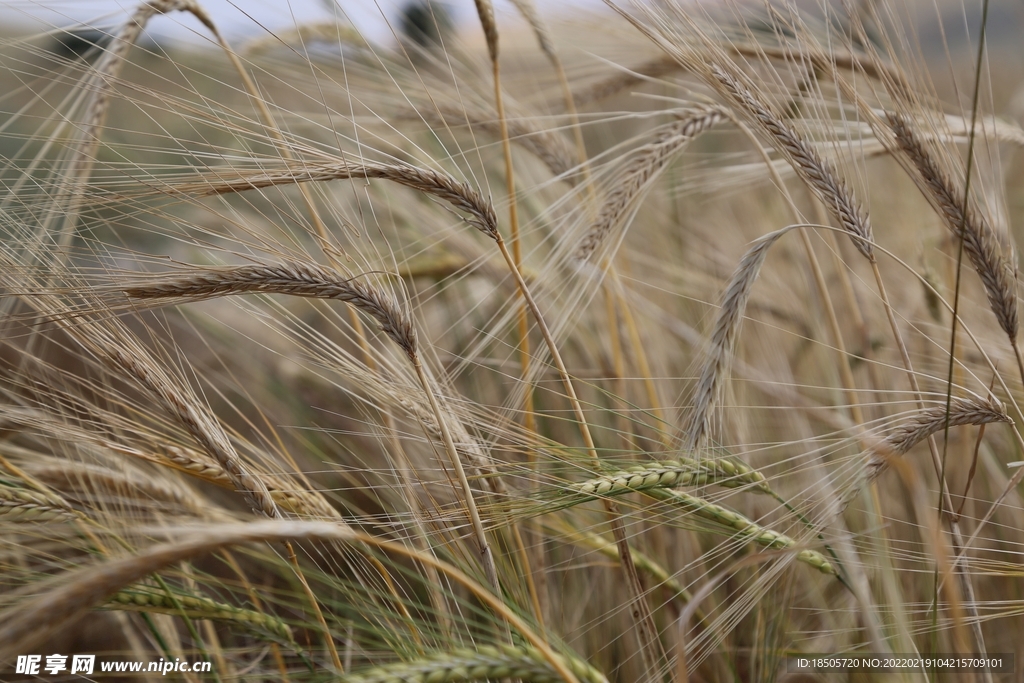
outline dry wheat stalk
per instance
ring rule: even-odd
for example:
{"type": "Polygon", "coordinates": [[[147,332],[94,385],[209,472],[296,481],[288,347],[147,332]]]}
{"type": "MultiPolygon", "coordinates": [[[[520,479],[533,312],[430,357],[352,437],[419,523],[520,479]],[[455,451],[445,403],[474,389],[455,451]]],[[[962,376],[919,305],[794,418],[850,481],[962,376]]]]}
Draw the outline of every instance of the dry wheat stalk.
{"type": "Polygon", "coordinates": [[[686,143],[726,118],[725,110],[715,105],[676,114],[679,120],[669,125],[656,136],[655,140],[640,148],[616,179],[614,188],[607,194],[595,220],[582,237],[575,256],[579,261],[587,260],[600,246],[612,230],[619,225],[630,210],[635,207],[642,193],[649,188],[653,178],[662,171],[671,159],[686,143]]]}
{"type": "MultiPolygon", "coordinates": [[[[389,664],[343,676],[338,683],[460,683],[472,681],[501,680],[509,679],[532,683],[555,683],[561,679],[539,652],[530,647],[494,646],[479,646],[474,649],[463,649],[440,653],[418,660],[389,664]]],[[[561,659],[582,683],[607,683],[605,676],[580,659],[560,655],[561,659]]]]}
{"type": "Polygon", "coordinates": [[[193,301],[223,296],[253,293],[275,293],[314,298],[339,300],[350,304],[371,317],[379,324],[381,330],[411,357],[416,355],[416,336],[412,321],[391,296],[356,277],[344,278],[331,269],[312,263],[287,262],[276,264],[254,265],[223,268],[194,268],[187,273],[148,277],[145,284],[119,285],[119,289],[132,299],[177,299],[193,301]]]}
{"type": "Polygon", "coordinates": [[[588,105],[610,97],[626,89],[640,84],[650,80],[657,79],[680,70],[682,67],[676,59],[666,56],[661,56],[648,61],[631,70],[607,78],[594,83],[586,89],[574,95],[574,100],[577,107],[584,107],[588,105]]]}
{"type": "Polygon", "coordinates": [[[443,172],[399,162],[387,164],[343,159],[335,162],[314,162],[287,165],[283,168],[237,171],[229,176],[224,174],[208,175],[202,180],[179,185],[168,186],[164,191],[170,194],[181,194],[198,197],[241,192],[247,190],[309,182],[322,182],[345,179],[385,179],[439,198],[455,208],[469,213],[472,217],[468,222],[482,232],[493,238],[497,233],[497,220],[492,204],[473,188],[443,172]]]}
{"type": "Polygon", "coordinates": [[[920,173],[929,197],[953,235],[963,241],[964,250],[982,281],[992,310],[1003,330],[1012,342],[1016,341],[1018,326],[1016,283],[1016,270],[1011,250],[991,226],[983,213],[972,206],[962,193],[956,190],[951,179],[939,166],[934,157],[917,137],[907,117],[887,111],[886,117],[900,147],[920,173]]]}

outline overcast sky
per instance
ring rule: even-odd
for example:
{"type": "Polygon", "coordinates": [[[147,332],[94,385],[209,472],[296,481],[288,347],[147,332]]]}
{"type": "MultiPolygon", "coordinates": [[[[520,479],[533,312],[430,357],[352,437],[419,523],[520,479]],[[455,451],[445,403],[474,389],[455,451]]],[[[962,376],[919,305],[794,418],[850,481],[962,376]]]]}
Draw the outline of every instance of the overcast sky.
{"type": "MultiPolygon", "coordinates": [[[[271,30],[292,26],[297,23],[328,19],[336,12],[346,17],[372,40],[386,42],[392,36],[387,20],[395,17],[405,0],[316,0],[201,0],[201,4],[229,37],[253,36],[262,32],[256,22],[271,30]]],[[[24,25],[26,31],[39,31],[82,23],[112,26],[138,5],[139,0],[0,0],[0,21],[16,25],[24,25]]],[[[181,12],[152,21],[150,29],[156,35],[182,40],[195,39],[195,34],[206,35],[195,20],[181,12]]],[[[552,17],[585,7],[600,9],[602,0],[539,0],[537,4],[544,15],[552,17]]],[[[472,0],[447,0],[458,21],[469,21],[475,17],[472,0]]],[[[497,0],[496,5],[499,16],[516,17],[515,11],[505,0],[497,0]]]]}

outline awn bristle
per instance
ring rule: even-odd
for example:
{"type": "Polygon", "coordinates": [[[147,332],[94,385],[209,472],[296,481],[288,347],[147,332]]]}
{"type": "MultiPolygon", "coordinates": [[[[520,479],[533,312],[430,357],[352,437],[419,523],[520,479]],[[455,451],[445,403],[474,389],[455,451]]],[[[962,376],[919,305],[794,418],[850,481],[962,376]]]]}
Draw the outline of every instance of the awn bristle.
{"type": "Polygon", "coordinates": [[[642,147],[617,177],[615,187],[608,194],[595,220],[581,239],[576,255],[577,260],[585,261],[597,250],[607,237],[636,203],[641,193],[646,189],[654,176],[664,169],[673,156],[688,142],[726,118],[726,112],[720,107],[711,106],[677,114],[679,120],[669,125],[650,143],[642,147]]]}
{"type": "MultiPolygon", "coordinates": [[[[876,79],[886,78],[895,83],[902,83],[903,79],[897,70],[875,58],[866,58],[850,53],[812,51],[804,52],[790,46],[775,48],[762,43],[755,45],[732,44],[721,46],[729,52],[743,58],[782,60],[789,63],[808,61],[825,71],[836,68],[859,72],[876,79]]],[[[615,95],[628,88],[637,86],[651,80],[658,79],[684,69],[683,64],[673,56],[660,56],[649,60],[625,72],[597,82],[574,96],[576,104],[581,107],[615,95]]]]}
{"type": "MultiPolygon", "coordinates": [[[[511,142],[525,149],[544,163],[552,174],[574,185],[575,179],[570,172],[577,166],[576,153],[565,138],[554,131],[537,128],[527,116],[517,116],[506,119],[508,134],[511,142]]],[[[421,118],[431,125],[460,126],[468,125],[473,128],[479,128],[496,137],[501,137],[500,122],[496,119],[494,114],[467,107],[451,107],[439,105],[435,108],[427,108],[414,114],[415,118],[421,118]]]]}
{"type": "Polygon", "coordinates": [[[118,287],[130,298],[143,299],[159,299],[174,298],[194,301],[216,297],[252,293],[274,293],[313,298],[339,300],[348,303],[373,318],[390,338],[412,358],[417,354],[416,336],[412,321],[391,296],[356,277],[343,278],[330,269],[315,264],[291,262],[287,263],[195,270],[186,274],[155,276],[144,284],[118,287]]]}
{"type": "Polygon", "coordinates": [[[1008,249],[982,213],[974,208],[954,186],[949,176],[940,169],[934,157],[917,137],[905,117],[888,111],[886,117],[900,147],[918,170],[930,195],[945,223],[955,237],[963,241],[964,250],[982,281],[991,308],[1003,330],[1012,342],[1016,341],[1018,326],[1018,316],[1016,286],[1016,269],[1012,259],[1007,255],[1008,249]]]}
{"type": "Polygon", "coordinates": [[[679,62],[675,58],[663,56],[655,58],[638,66],[633,70],[612,76],[593,84],[586,89],[574,95],[574,101],[577,107],[583,107],[614,95],[628,88],[678,71],[682,68],[679,62]]]}

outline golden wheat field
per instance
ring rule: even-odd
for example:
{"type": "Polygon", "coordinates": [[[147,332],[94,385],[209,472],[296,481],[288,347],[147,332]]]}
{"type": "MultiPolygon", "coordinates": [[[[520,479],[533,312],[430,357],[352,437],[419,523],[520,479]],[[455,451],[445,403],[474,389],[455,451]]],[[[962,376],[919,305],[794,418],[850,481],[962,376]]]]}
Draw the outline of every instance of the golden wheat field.
{"type": "MultiPolygon", "coordinates": [[[[289,29],[228,31],[196,0],[149,0],[84,25],[53,23],[29,34],[5,28],[0,48],[0,681],[545,682],[1024,681],[1024,359],[1019,338],[1017,236],[1023,228],[1024,66],[1018,39],[1024,11],[1009,0],[662,0],[564,12],[526,0],[495,8],[477,0],[459,22],[440,5],[416,5],[388,36],[360,34],[339,5],[289,29]],[[189,47],[159,40],[159,27],[187,21],[196,28],[189,47]]],[[[14,10],[62,3],[6,3],[14,10]]]]}

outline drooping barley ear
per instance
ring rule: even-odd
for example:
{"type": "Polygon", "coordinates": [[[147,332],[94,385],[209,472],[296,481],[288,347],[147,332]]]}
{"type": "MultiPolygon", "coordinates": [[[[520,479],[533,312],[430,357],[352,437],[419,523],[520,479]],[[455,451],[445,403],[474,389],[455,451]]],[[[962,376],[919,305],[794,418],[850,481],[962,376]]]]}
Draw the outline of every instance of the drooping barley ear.
{"type": "MultiPolygon", "coordinates": [[[[739,538],[755,542],[769,549],[787,549],[797,547],[798,543],[791,537],[758,524],[741,514],[697,496],[678,491],[653,488],[645,491],[646,495],[682,508],[703,518],[715,522],[736,532],[739,538]]],[[[796,559],[817,569],[824,574],[836,575],[836,570],[823,554],[805,548],[796,554],[796,559]]]]}
{"type": "Polygon", "coordinates": [[[381,329],[411,358],[417,354],[416,334],[411,318],[399,306],[393,297],[358,277],[344,278],[331,269],[312,263],[287,262],[278,264],[252,265],[227,268],[195,269],[186,274],[165,275],[148,278],[145,284],[117,286],[129,297],[135,299],[178,299],[184,301],[194,301],[223,296],[253,293],[277,293],[312,298],[340,300],[353,306],[375,320],[381,329]]]}
{"type": "Polygon", "coordinates": [[[837,172],[831,163],[821,158],[818,152],[751,90],[736,77],[716,64],[705,64],[704,67],[712,84],[725,94],[754,122],[773,140],[776,147],[788,160],[794,169],[838,222],[841,228],[853,236],[852,241],[857,250],[869,260],[874,261],[872,229],[867,215],[861,208],[843,179],[837,172]]]}
{"type": "Polygon", "coordinates": [[[677,114],[679,120],[669,125],[658,134],[655,140],[640,148],[616,179],[614,188],[608,193],[595,220],[582,237],[574,257],[581,261],[589,259],[611,233],[635,207],[644,191],[649,189],[651,181],[663,170],[676,153],[691,140],[726,118],[725,110],[715,105],[677,114]]]}
{"type": "Polygon", "coordinates": [[[309,182],[323,182],[346,179],[385,179],[441,199],[455,208],[468,213],[473,217],[467,222],[492,238],[497,234],[497,220],[492,204],[473,188],[443,172],[414,166],[400,162],[387,164],[346,159],[331,163],[313,162],[301,164],[288,164],[282,169],[235,172],[232,176],[212,175],[201,181],[169,186],[164,192],[197,197],[242,192],[247,190],[309,182]]]}
{"type": "Polygon", "coordinates": [[[1012,343],[1017,342],[1018,316],[1016,286],[1016,270],[1012,257],[1012,248],[1004,244],[983,213],[972,206],[968,198],[955,188],[951,179],[939,166],[935,158],[918,137],[907,117],[888,111],[886,117],[900,147],[919,172],[928,198],[936,207],[944,222],[956,238],[962,240],[964,250],[982,281],[991,308],[999,324],[1012,343]]]}
{"type": "Polygon", "coordinates": [[[725,290],[719,312],[711,335],[705,362],[694,392],[693,409],[687,424],[684,451],[696,452],[710,432],[712,411],[717,403],[724,382],[727,376],[736,340],[752,290],[769,249],[775,242],[795,226],[789,226],[758,239],[745,253],[725,290]]]}
{"type": "MultiPolygon", "coordinates": [[[[942,405],[918,411],[915,415],[901,423],[877,446],[871,449],[865,468],[865,483],[870,482],[879,476],[887,469],[891,458],[903,455],[920,442],[945,428],[947,416],[946,407],[942,405]]],[[[948,414],[949,426],[980,425],[1003,422],[1012,423],[1003,406],[997,401],[954,397],[951,401],[948,414]]]]}
{"type": "Polygon", "coordinates": [[[125,340],[115,340],[95,329],[86,330],[86,326],[70,326],[69,330],[76,334],[106,363],[120,373],[133,379],[155,398],[189,433],[208,455],[212,457],[230,479],[236,491],[242,494],[252,509],[270,518],[279,518],[281,514],[262,480],[251,473],[235,450],[219,421],[209,413],[192,391],[176,382],[146,353],[133,345],[120,343],[125,340]]]}
{"type": "MultiPolygon", "coordinates": [[[[176,446],[164,444],[158,450],[158,454],[145,453],[131,449],[123,449],[122,452],[180,471],[223,488],[234,489],[231,477],[215,462],[198,453],[176,446]]],[[[265,484],[274,502],[282,509],[304,518],[335,520],[341,520],[341,514],[317,491],[295,486],[275,476],[261,473],[260,478],[265,484]]]]}
{"type": "MultiPolygon", "coordinates": [[[[509,679],[522,681],[526,683],[554,683],[562,679],[537,650],[531,647],[495,646],[479,646],[474,649],[463,649],[440,653],[421,659],[405,662],[396,662],[349,674],[341,678],[340,683],[393,683],[399,681],[406,683],[464,683],[479,681],[509,679]]],[[[580,659],[559,655],[566,667],[570,669],[581,683],[608,683],[605,676],[580,659]]]]}

